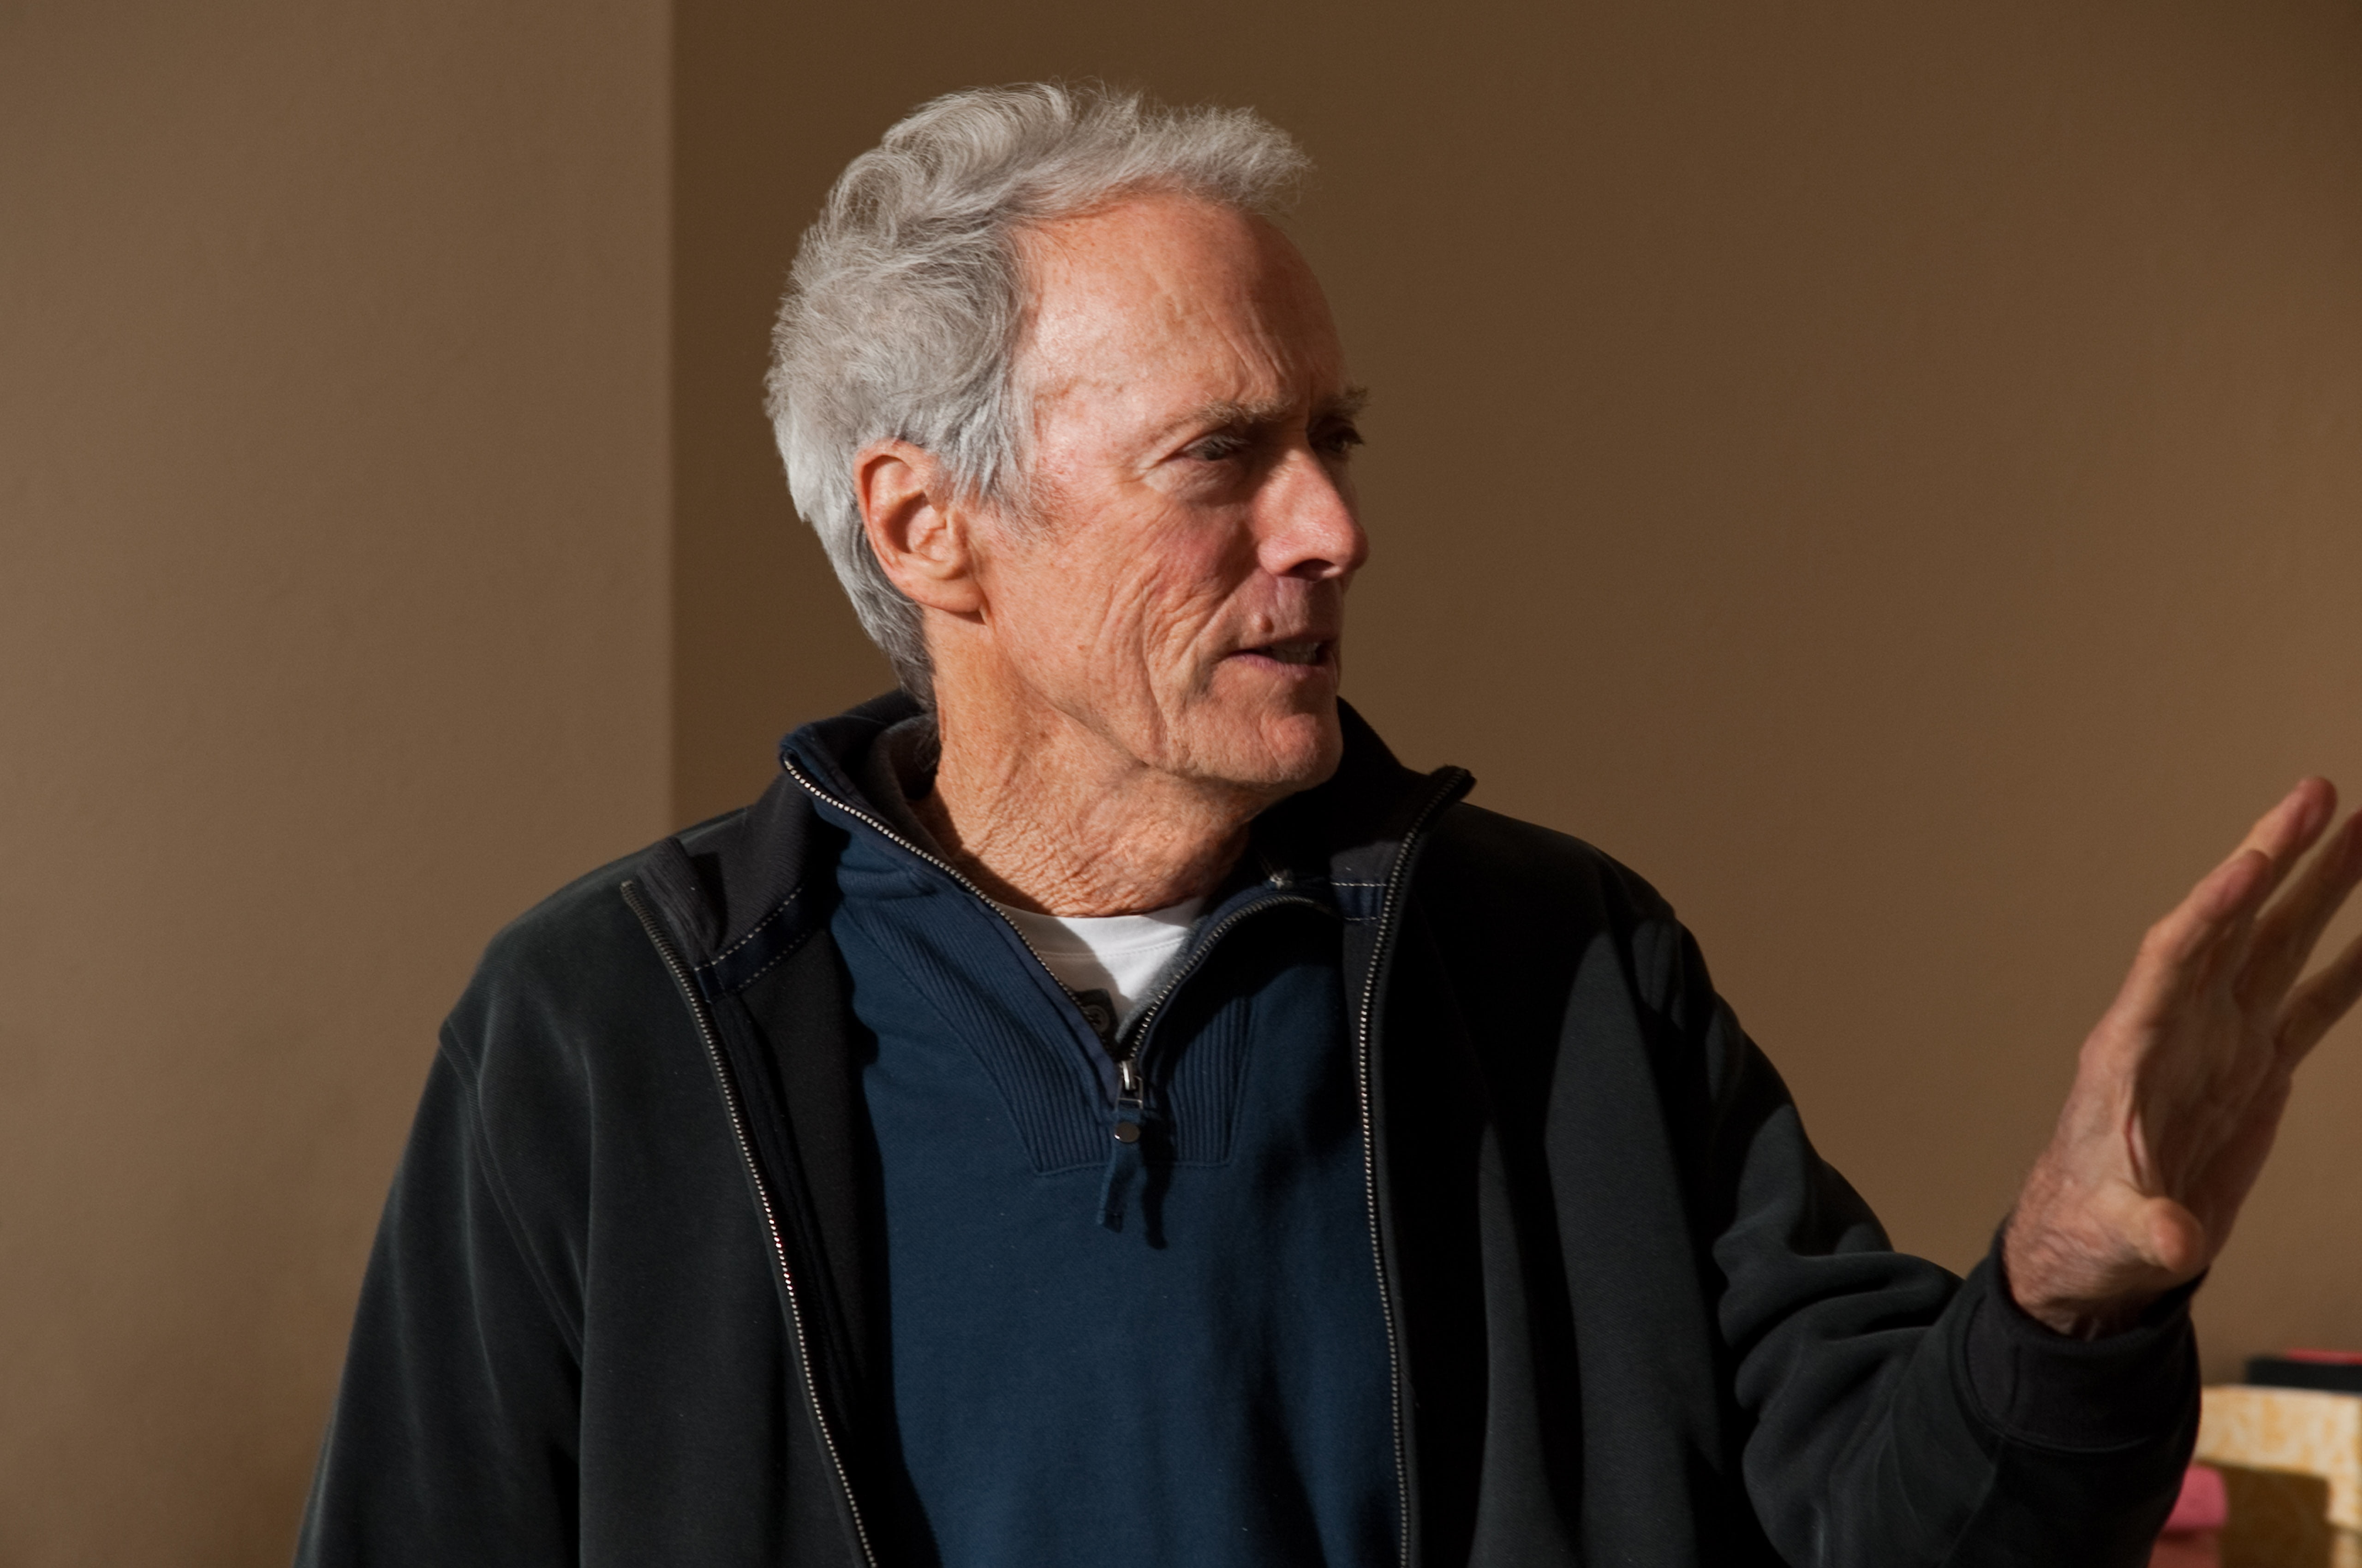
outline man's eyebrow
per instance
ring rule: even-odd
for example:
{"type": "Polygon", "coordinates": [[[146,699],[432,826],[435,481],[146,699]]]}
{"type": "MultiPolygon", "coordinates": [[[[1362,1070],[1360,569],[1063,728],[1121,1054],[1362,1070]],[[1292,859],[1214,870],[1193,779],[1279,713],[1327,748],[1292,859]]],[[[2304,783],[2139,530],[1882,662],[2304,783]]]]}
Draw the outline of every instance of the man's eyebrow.
{"type": "MultiPolygon", "coordinates": [[[[1257,429],[1278,425],[1288,419],[1296,406],[1292,400],[1267,400],[1247,403],[1224,400],[1200,405],[1170,423],[1161,434],[1168,435],[1185,427],[1198,426],[1220,429],[1257,429]]],[[[1318,401],[1311,411],[1313,419],[1350,419],[1361,414],[1371,396],[1367,388],[1356,385],[1318,401]]]]}
{"type": "Polygon", "coordinates": [[[1316,417],[1352,419],[1363,413],[1371,398],[1370,389],[1362,385],[1351,385],[1336,395],[1321,402],[1315,409],[1316,417]]]}

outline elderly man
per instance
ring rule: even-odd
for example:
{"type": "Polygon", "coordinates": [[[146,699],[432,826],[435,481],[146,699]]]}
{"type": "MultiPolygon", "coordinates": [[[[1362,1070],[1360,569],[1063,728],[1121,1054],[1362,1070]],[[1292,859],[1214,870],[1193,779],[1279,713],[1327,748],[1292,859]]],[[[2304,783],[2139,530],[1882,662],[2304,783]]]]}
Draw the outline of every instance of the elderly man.
{"type": "Polygon", "coordinates": [[[2362,991],[2362,944],[2301,983],[2309,951],[2362,868],[2362,834],[2319,780],[2300,785],[2147,939],[1992,1256],[1965,1281],[1889,1249],[1871,1213],[1809,1145],[1783,1084],[1713,990],[1696,947],[1647,885],[1584,844],[1464,804],[1465,773],[1407,771],[1337,697],[1345,591],[1366,553],[1348,473],[1358,401],[1318,284],[1267,214],[1302,160],[1286,138],[1252,116],[1035,87],[958,94],[923,107],[848,170],[804,245],[780,323],[773,401],[791,484],[903,690],[793,734],[760,801],[574,883],[500,935],[448,1024],[378,1241],[301,1549],[307,1564],[1531,1564],[2103,1565],[2142,1562],[2191,1445],[2197,1394],[2187,1305],[2264,1159],[2298,1059],[2362,991]]]}

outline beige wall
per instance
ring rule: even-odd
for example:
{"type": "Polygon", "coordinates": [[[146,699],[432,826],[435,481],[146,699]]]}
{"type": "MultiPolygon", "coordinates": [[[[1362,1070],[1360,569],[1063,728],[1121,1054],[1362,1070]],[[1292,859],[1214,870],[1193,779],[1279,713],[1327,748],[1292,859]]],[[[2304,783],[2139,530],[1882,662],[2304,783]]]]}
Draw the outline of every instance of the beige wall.
{"type": "MultiPolygon", "coordinates": [[[[1586,836],[1656,879],[1701,934],[1723,987],[1792,1079],[1817,1140],[1886,1215],[1899,1242],[1965,1269],[1983,1252],[2139,933],[2302,771],[2326,771],[2362,796],[2362,13],[2338,0],[1770,7],[1740,1],[1630,6],[1025,7],[923,4],[888,37],[854,8],[793,17],[725,0],[680,0],[677,417],[703,434],[680,445],[679,542],[676,780],[684,815],[714,811],[760,787],[778,730],[884,684],[788,511],[753,396],[781,264],[833,173],[914,100],[960,84],[1064,72],[1255,105],[1303,136],[1322,169],[1294,226],[1328,283],[1373,406],[1361,472],[1374,561],[1355,591],[1345,690],[1412,761],[1473,767],[1480,801],[1586,836]]],[[[2362,1031],[2348,1023],[2307,1072],[2284,1145],[2199,1313],[2212,1375],[2262,1347],[2362,1337],[2362,1031]]]]}
{"type": "MultiPolygon", "coordinates": [[[[1964,1266],[2000,1215],[2136,933],[2300,770],[2362,775],[2362,17],[2344,1],[2001,0],[1949,6],[1204,5],[1177,12],[1076,4],[789,8],[728,0],[423,8],[0,5],[0,1563],[265,1563],[283,1557],[367,1237],[440,1012],[492,926],[571,872],[760,788],[777,733],[884,683],[784,499],[756,403],[770,300],[827,178],[915,99],[966,82],[1092,72],[1259,106],[1302,134],[1323,168],[1297,223],[1377,396],[1363,475],[1377,557],[1357,594],[1348,690],[1411,760],[1472,765],[1485,802],[1581,833],[1643,868],[1685,910],[1743,1014],[1791,1075],[1816,1135],[1914,1247],[1964,1266]]],[[[2288,1340],[2362,1343],[2362,1036],[2349,1024],[2307,1073],[2280,1156],[2201,1305],[2211,1371],[2288,1340]]]]}
{"type": "Polygon", "coordinates": [[[204,6],[0,5],[0,1564],[261,1564],[285,1561],[370,1232],[444,1010],[495,925],[565,878],[652,837],[667,821],[665,24],[655,0],[341,7],[259,0],[204,6]]]}

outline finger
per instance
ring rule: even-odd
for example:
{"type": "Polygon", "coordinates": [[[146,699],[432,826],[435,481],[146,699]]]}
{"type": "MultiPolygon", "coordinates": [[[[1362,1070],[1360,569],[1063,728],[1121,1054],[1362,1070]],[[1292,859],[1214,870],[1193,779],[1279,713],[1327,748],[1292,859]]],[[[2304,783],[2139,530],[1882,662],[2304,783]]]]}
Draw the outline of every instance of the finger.
{"type": "Polygon", "coordinates": [[[2362,877],[2362,812],[2356,812],[2332,834],[2284,894],[2259,915],[2238,989],[2243,1002],[2276,1004],[2301,975],[2314,945],[2362,877]]]}
{"type": "Polygon", "coordinates": [[[2211,961],[2226,942],[2244,933],[2271,883],[2271,863],[2267,856],[2254,848],[2244,848],[2202,878],[2179,906],[2147,932],[2117,1003],[2147,1019],[2164,1013],[2215,966],[2211,961]]]}
{"type": "Polygon", "coordinates": [[[2292,1065],[2302,1059],[2330,1029],[2362,999],[2362,937],[2357,937],[2323,968],[2298,988],[2283,1010],[2278,1035],[2281,1055],[2292,1065]]]}
{"type": "Polygon", "coordinates": [[[2214,977],[2243,961],[2249,949],[2254,916],[2331,819],[2335,808],[2335,790],[2326,779],[2309,776],[2257,821],[2239,847],[2218,871],[2224,870],[2249,856],[2263,859],[2263,878],[2252,889],[2252,899],[2235,911],[2222,928],[2209,933],[2203,955],[2180,977],[2187,988],[2214,977]]]}
{"type": "Polygon", "coordinates": [[[2278,887],[2289,870],[2334,819],[2336,804],[2336,790],[2325,778],[2309,777],[2301,780],[2282,800],[2257,820],[2235,854],[2252,850],[2265,855],[2274,868],[2266,889],[2267,894],[2278,887]]]}

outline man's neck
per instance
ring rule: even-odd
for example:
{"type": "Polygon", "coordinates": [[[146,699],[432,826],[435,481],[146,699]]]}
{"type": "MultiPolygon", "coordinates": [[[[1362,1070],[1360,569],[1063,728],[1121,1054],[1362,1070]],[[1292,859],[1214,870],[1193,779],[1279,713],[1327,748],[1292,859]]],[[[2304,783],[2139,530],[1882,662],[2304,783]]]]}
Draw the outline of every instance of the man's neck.
{"type": "Polygon", "coordinates": [[[1266,792],[1187,779],[1146,767],[1072,724],[1054,723],[1021,739],[953,724],[945,726],[933,790],[911,807],[955,863],[991,898],[1017,908],[1067,917],[1134,913],[1165,907],[1211,891],[1244,851],[1251,820],[1269,802],[1266,792]]]}

